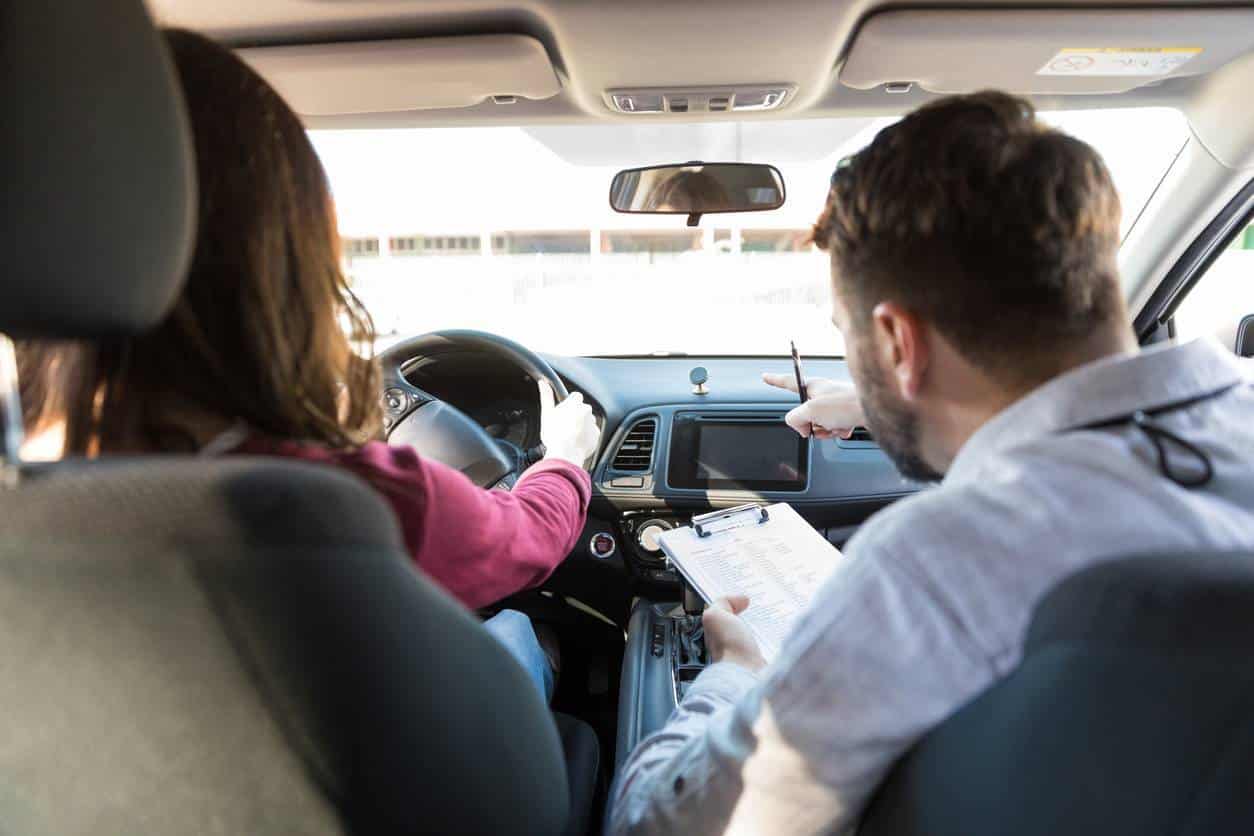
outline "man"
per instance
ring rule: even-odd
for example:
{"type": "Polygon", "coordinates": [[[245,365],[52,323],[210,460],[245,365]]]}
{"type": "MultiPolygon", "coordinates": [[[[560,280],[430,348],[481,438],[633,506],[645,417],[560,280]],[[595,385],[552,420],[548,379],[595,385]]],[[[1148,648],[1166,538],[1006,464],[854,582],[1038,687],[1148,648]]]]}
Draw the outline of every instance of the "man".
{"type": "MultiPolygon", "coordinates": [[[[846,559],[822,588],[774,663],[767,667],[737,613],[753,603],[742,598],[720,601],[705,612],[706,639],[714,663],[699,676],[666,727],[640,744],[616,782],[611,833],[809,834],[848,831],[891,764],[923,734],[1015,667],[1033,606],[1054,584],[1089,564],[1134,553],[1254,548],[1254,380],[1237,359],[1210,341],[1138,351],[1117,279],[1119,203],[1107,170],[1091,147],[1037,123],[1029,103],[1005,94],[983,93],[939,100],[912,113],[837,170],[814,237],[831,254],[834,321],[847,339],[847,359],[865,418],[883,449],[907,476],[942,480],[939,486],[897,503],[869,520],[845,548],[846,559]]],[[[816,380],[812,398],[787,418],[802,433],[826,438],[863,420],[850,389],[816,380]]]]}

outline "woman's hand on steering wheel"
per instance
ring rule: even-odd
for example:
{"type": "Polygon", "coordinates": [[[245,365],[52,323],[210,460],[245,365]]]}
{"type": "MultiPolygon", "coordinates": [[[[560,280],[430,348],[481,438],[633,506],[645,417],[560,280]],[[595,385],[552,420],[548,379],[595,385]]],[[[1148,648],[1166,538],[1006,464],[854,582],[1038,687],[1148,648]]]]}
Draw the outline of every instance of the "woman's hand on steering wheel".
{"type": "Polygon", "coordinates": [[[506,454],[500,442],[466,414],[413,385],[405,375],[405,367],[447,352],[485,354],[533,379],[545,381],[550,388],[541,399],[541,406],[551,417],[541,419],[541,442],[549,446],[549,455],[583,466],[586,458],[595,452],[599,432],[582,397],[567,399],[568,391],[562,379],[541,356],[512,340],[485,332],[462,330],[434,331],[396,343],[379,354],[388,442],[413,446],[420,454],[461,471],[480,487],[510,487],[523,467],[535,457],[506,454]]]}
{"type": "Polygon", "coordinates": [[[559,403],[551,384],[542,378],[537,381],[540,404],[540,437],[546,451],[545,458],[561,459],[581,467],[597,450],[600,433],[590,406],[584,402],[581,394],[575,391],[559,403]]]}

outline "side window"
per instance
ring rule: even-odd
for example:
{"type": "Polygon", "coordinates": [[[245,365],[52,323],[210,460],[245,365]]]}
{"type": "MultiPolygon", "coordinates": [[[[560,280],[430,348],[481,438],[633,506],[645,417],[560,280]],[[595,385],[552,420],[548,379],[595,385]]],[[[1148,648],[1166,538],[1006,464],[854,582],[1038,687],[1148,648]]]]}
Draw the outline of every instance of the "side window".
{"type": "Polygon", "coordinates": [[[1173,316],[1176,338],[1181,341],[1208,334],[1216,336],[1227,346],[1234,347],[1237,328],[1243,316],[1254,314],[1254,221],[1244,228],[1210,266],[1180,303],[1173,316]]]}

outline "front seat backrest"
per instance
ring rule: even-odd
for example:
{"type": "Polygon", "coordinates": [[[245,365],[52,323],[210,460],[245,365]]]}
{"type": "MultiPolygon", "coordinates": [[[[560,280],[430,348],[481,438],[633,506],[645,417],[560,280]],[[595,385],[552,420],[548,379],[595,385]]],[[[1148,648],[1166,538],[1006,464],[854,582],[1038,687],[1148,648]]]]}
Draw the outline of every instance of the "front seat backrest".
{"type": "Polygon", "coordinates": [[[0,496],[0,828],[16,834],[135,833],[508,833],[560,834],[567,814],[566,779],[558,736],[533,684],[468,612],[420,578],[407,562],[390,509],[354,477],[328,468],[274,460],[228,459],[198,466],[182,458],[151,458],[29,471],[20,489],[0,496]]]}
{"type": "MultiPolygon", "coordinates": [[[[0,489],[0,832],[18,834],[561,833],[568,819],[569,794],[557,730],[527,676],[467,612],[413,571],[389,507],[356,477],[327,468],[281,460],[153,458],[71,462],[21,470],[18,485],[0,489]]],[[[0,284],[0,329],[24,337],[92,338],[140,331],[157,323],[180,290],[194,225],[192,167],[180,99],[164,49],[139,0],[8,0],[0,6],[0,83],[12,116],[3,130],[5,275],[0,284]]]]}
{"type": "Polygon", "coordinates": [[[1254,554],[1194,555],[1121,558],[1081,572],[1058,585],[1037,607],[1018,669],[928,734],[894,769],[864,816],[861,834],[909,834],[1123,836],[1207,836],[1254,831],[1254,554]]]}

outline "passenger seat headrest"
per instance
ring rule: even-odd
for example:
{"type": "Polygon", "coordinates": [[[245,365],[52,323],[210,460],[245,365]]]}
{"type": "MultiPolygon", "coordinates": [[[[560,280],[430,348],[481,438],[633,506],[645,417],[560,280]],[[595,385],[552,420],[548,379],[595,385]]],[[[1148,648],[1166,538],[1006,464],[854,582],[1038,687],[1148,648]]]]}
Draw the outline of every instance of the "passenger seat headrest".
{"type": "Polygon", "coordinates": [[[0,217],[5,262],[0,287],[0,332],[13,337],[97,337],[138,332],[158,323],[181,291],[195,232],[195,175],[189,131],[174,68],[141,0],[3,0],[0,6],[0,99],[7,109],[0,160],[4,210],[0,217]]]}

